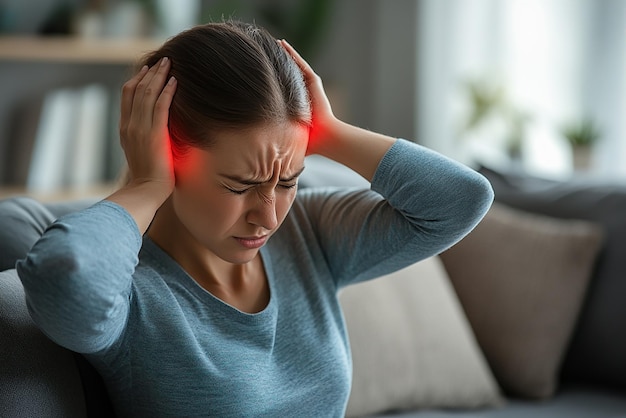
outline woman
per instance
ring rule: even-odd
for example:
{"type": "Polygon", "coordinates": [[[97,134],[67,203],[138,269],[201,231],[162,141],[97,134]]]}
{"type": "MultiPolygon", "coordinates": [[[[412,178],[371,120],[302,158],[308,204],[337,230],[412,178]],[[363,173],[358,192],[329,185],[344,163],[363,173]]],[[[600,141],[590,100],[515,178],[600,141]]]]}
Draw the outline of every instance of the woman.
{"type": "Polygon", "coordinates": [[[66,216],[51,226],[18,267],[33,319],[53,341],[85,355],[103,377],[119,416],[343,416],[350,388],[351,368],[348,340],[336,293],[345,285],[375,278],[445,250],[469,232],[484,215],[493,197],[489,184],[478,174],[420,146],[350,126],[334,116],[318,76],[286,42],[273,39],[266,31],[243,23],[231,22],[198,26],[171,39],[146,59],[146,65],[123,86],[120,134],[129,167],[129,182],[104,200],[83,211],[66,216]],[[295,196],[306,153],[317,153],[348,166],[372,182],[371,190],[304,190],[295,196]]]}

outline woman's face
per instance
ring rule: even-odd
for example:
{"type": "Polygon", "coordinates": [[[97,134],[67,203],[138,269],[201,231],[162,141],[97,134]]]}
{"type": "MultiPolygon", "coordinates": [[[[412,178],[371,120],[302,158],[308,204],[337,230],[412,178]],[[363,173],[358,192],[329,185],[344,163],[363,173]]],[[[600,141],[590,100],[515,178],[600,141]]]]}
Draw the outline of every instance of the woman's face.
{"type": "Polygon", "coordinates": [[[176,186],[172,196],[174,209],[180,221],[194,239],[204,247],[225,261],[237,264],[245,263],[253,259],[264,244],[283,222],[295,198],[298,177],[304,168],[304,160],[309,132],[306,127],[295,123],[285,123],[240,130],[225,131],[217,135],[214,145],[208,151],[192,147],[187,154],[176,162],[176,186]]]}

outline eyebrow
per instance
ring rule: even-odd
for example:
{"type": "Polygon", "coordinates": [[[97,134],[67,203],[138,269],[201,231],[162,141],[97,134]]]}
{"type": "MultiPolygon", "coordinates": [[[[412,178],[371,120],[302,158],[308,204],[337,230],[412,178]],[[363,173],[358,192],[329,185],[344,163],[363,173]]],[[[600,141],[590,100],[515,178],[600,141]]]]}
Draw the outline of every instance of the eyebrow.
{"type": "MultiPolygon", "coordinates": [[[[220,176],[224,177],[243,185],[256,185],[263,184],[269,182],[266,180],[256,180],[244,178],[237,175],[225,174],[220,174],[220,176]]],[[[279,182],[289,182],[294,180],[299,177],[302,173],[306,167],[302,167],[298,171],[288,178],[279,178],[279,182]]]]}

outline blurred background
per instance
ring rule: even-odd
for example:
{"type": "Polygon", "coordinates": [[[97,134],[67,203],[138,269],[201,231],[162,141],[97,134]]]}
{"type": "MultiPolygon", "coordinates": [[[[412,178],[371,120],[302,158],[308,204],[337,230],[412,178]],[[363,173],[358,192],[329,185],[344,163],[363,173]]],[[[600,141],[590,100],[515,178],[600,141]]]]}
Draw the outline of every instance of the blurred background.
{"type": "Polygon", "coordinates": [[[66,188],[81,190],[114,180],[124,160],[117,139],[119,88],[132,73],[134,63],[144,53],[159,46],[167,38],[192,25],[231,18],[253,21],[268,28],[276,37],[289,39],[322,77],[336,113],[346,121],[373,130],[416,141],[472,166],[484,165],[517,170],[542,177],[564,179],[573,176],[598,176],[626,182],[626,107],[626,2],[619,0],[201,0],[1,0],[0,11],[0,189],[48,192],[66,188]]]}

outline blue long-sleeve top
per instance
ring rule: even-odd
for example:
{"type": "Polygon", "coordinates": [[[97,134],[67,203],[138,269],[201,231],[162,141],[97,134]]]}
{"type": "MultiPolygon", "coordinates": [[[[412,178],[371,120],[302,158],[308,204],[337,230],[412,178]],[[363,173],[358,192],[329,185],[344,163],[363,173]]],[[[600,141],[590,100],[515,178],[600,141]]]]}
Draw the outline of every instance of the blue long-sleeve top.
{"type": "Polygon", "coordinates": [[[493,193],[487,181],[475,172],[419,145],[399,139],[383,157],[372,181],[371,190],[306,189],[299,192],[284,223],[260,252],[270,288],[270,300],[266,308],[255,315],[242,312],[208,293],[148,237],[142,237],[132,217],[122,207],[105,200],[85,210],[65,216],[52,224],[17,268],[26,292],[27,303],[33,320],[54,342],[84,354],[102,375],[119,416],[181,417],[202,416],[236,417],[255,416],[343,416],[350,390],[351,364],[349,344],[337,294],[343,286],[378,277],[438,253],[456,243],[480,221],[492,203],[493,193]]]}

